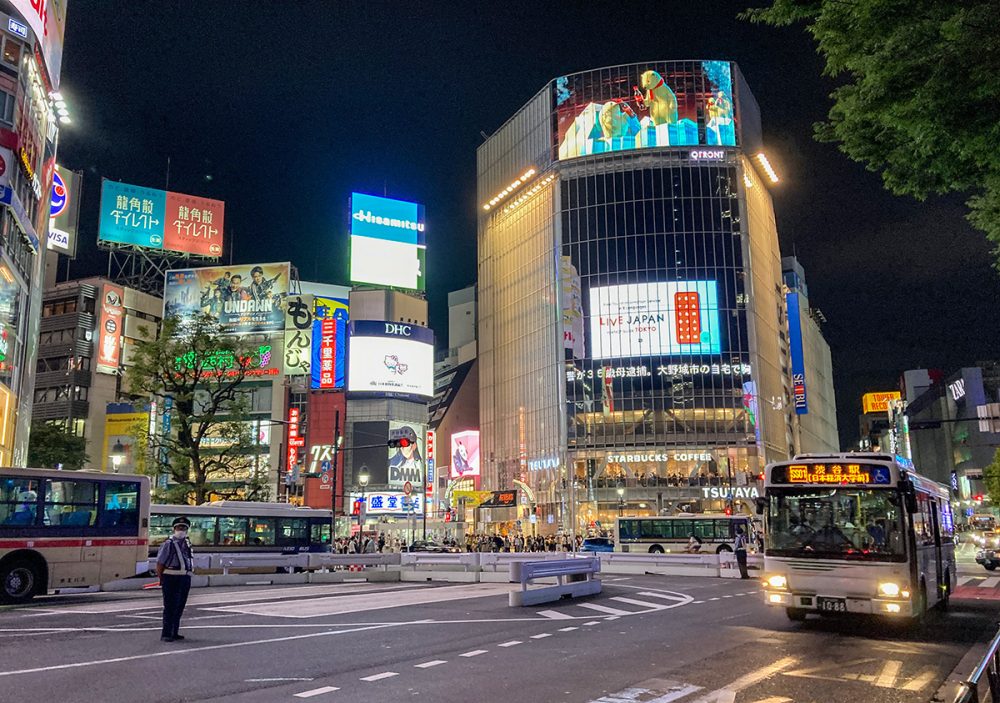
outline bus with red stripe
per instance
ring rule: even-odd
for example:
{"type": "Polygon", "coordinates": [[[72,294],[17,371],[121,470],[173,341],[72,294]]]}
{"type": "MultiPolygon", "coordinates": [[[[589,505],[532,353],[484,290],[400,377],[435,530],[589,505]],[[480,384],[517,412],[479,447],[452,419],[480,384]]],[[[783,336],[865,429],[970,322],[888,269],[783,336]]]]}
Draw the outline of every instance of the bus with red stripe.
{"type": "Polygon", "coordinates": [[[0,468],[0,603],[20,603],[52,590],[91,586],[144,573],[148,570],[148,537],[150,506],[150,486],[148,477],[122,474],[76,471],[0,468]]]}

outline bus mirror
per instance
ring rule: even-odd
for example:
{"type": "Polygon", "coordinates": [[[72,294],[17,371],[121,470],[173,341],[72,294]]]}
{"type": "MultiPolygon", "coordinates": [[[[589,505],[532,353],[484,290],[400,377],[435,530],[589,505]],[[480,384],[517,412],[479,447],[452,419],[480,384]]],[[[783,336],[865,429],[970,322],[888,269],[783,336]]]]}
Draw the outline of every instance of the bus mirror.
{"type": "Polygon", "coordinates": [[[755,498],[755,506],[757,515],[761,515],[765,512],[766,504],[766,498],[762,497],[755,498]]]}

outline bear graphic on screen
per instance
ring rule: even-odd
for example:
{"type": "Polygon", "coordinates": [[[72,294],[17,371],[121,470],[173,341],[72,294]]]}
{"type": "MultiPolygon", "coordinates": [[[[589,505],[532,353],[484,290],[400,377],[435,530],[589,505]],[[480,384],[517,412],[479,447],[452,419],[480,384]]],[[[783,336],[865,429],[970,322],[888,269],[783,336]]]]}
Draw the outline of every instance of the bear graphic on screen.
{"type": "Polygon", "coordinates": [[[665,83],[663,78],[657,71],[647,70],[640,77],[639,85],[633,87],[634,97],[639,106],[640,110],[648,110],[650,118],[654,125],[673,124],[678,122],[677,100],[675,94],[665,83]]]}

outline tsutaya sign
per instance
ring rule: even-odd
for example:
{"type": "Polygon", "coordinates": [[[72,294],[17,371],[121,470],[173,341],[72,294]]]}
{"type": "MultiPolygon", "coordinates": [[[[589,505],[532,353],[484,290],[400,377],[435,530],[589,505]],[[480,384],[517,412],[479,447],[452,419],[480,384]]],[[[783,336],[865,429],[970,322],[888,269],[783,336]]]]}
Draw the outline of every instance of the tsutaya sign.
{"type": "Polygon", "coordinates": [[[704,498],[713,499],[755,499],[760,497],[758,488],[754,486],[747,486],[743,487],[735,487],[731,488],[725,487],[705,487],[702,489],[704,498]]]}

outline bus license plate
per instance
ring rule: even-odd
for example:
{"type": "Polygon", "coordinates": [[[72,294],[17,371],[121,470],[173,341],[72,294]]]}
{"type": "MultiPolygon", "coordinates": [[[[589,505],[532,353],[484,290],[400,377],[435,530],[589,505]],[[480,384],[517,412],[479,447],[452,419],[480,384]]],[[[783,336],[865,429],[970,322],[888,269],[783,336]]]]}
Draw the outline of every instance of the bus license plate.
{"type": "Polygon", "coordinates": [[[831,598],[817,597],[817,604],[818,610],[823,612],[846,613],[846,599],[831,598]]]}

